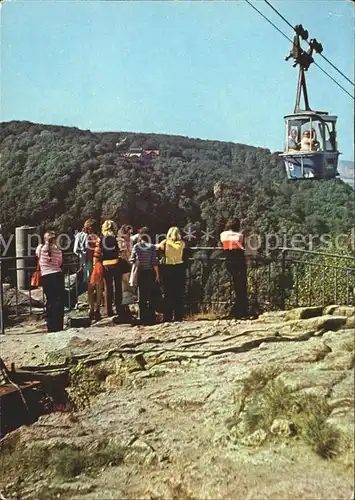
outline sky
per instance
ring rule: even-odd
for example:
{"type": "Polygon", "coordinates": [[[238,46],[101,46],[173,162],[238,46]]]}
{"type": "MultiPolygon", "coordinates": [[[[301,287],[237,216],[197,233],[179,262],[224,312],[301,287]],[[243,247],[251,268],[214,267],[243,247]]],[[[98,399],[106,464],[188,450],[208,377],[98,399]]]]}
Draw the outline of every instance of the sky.
{"type": "MultiPolygon", "coordinates": [[[[27,120],[38,123],[73,126],[94,131],[124,131],[173,134],[204,139],[230,141],[269,148],[279,152],[283,146],[284,129],[283,116],[293,111],[297,81],[297,69],[283,59],[291,48],[289,42],[253,10],[244,0],[216,1],[188,1],[26,0],[4,0],[1,4],[0,121],[27,120]]],[[[354,4],[349,0],[272,0],[273,5],[293,24],[302,24],[324,47],[324,55],[354,81],[354,4]]],[[[353,160],[354,130],[353,119],[354,101],[313,65],[307,75],[311,108],[338,115],[338,141],[343,160],[353,160]]],[[[292,30],[261,0],[250,0],[291,38],[292,30]]],[[[352,94],[353,88],[320,57],[315,60],[352,94]]]]}

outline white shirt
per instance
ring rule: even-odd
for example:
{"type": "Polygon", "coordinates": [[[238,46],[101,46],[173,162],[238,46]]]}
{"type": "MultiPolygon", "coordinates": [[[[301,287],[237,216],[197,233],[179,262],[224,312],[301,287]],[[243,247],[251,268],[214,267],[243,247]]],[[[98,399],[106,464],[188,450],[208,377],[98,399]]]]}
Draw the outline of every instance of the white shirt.
{"type": "Polygon", "coordinates": [[[231,230],[226,230],[221,233],[220,237],[223,247],[224,250],[234,250],[239,249],[244,250],[244,246],[243,241],[244,238],[242,233],[233,231],[231,230]]]}

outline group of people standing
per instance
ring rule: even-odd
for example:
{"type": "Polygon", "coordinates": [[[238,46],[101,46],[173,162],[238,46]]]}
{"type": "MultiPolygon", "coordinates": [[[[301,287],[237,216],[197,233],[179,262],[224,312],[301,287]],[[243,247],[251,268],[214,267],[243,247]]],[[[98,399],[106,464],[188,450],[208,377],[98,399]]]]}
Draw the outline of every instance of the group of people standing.
{"type": "MultiPolygon", "coordinates": [[[[95,321],[101,320],[101,307],[104,300],[106,316],[116,316],[123,322],[127,321],[128,306],[122,306],[122,291],[134,287],[138,288],[139,324],[155,324],[156,318],[157,302],[161,300],[160,290],[162,285],[164,298],[162,310],[164,322],[182,321],[184,316],[185,264],[185,245],[178,227],[171,227],[168,231],[165,239],[157,244],[151,243],[148,227],[141,227],[135,235],[131,226],[125,225],[118,230],[114,221],[106,220],[101,227],[100,236],[97,235],[96,222],[92,219],[87,219],[80,232],[75,235],[74,252],[78,257],[83,282],[87,285],[90,320],[95,321]]],[[[47,326],[48,332],[62,330],[64,317],[64,275],[61,268],[63,256],[56,244],[56,234],[48,231],[44,236],[44,244],[39,246],[36,251],[42,278],[42,284],[46,298],[47,326]]],[[[230,219],[220,237],[226,259],[227,269],[231,275],[235,292],[234,317],[246,317],[248,313],[245,257],[244,258],[243,236],[240,232],[240,221],[230,219]]]]}

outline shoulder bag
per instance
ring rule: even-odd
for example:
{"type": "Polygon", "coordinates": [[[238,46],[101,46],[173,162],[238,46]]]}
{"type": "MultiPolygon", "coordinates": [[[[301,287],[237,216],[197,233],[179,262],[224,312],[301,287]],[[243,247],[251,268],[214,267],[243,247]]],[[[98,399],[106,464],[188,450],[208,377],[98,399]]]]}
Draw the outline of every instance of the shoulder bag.
{"type": "Polygon", "coordinates": [[[39,251],[39,256],[38,254],[36,269],[33,274],[31,278],[31,287],[33,288],[37,288],[41,286],[41,279],[40,260],[42,248],[42,246],[39,251]]]}

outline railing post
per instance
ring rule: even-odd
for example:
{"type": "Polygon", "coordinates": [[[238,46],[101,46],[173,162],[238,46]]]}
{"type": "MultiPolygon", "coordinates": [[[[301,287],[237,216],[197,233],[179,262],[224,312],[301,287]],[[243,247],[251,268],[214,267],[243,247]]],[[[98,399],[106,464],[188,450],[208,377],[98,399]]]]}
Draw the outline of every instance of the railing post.
{"type": "Polygon", "coordinates": [[[67,275],[68,285],[68,308],[70,312],[71,310],[71,285],[70,272],[70,268],[68,267],[67,275]]]}
{"type": "Polygon", "coordinates": [[[282,251],[281,258],[281,302],[280,307],[281,305],[281,310],[285,310],[285,298],[286,300],[285,293],[286,273],[286,263],[287,249],[283,249],[282,251]]]}
{"type": "Polygon", "coordinates": [[[30,285],[27,279],[27,271],[28,261],[30,254],[28,246],[29,238],[33,231],[37,228],[30,226],[23,226],[15,228],[15,239],[17,264],[17,268],[16,272],[17,276],[17,287],[19,290],[22,289],[29,290],[30,285]]]}
{"type": "Polygon", "coordinates": [[[4,309],[3,290],[2,268],[1,249],[0,247],[0,249],[0,335],[3,335],[5,332],[5,326],[4,309]]]}
{"type": "MultiPolygon", "coordinates": [[[[0,244],[0,335],[4,334],[5,332],[5,327],[4,308],[3,285],[2,268],[2,239],[1,237],[0,244]]],[[[2,236],[2,226],[0,222],[0,236],[2,236]]]]}

